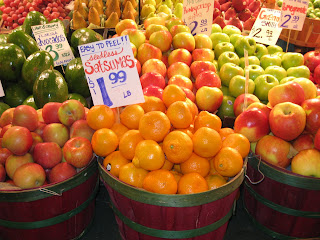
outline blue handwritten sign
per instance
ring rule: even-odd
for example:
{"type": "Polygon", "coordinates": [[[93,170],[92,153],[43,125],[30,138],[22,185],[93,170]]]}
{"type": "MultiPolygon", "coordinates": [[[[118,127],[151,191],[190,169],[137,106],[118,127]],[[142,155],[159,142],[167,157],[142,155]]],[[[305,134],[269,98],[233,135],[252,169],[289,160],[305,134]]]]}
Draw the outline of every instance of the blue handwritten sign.
{"type": "Polygon", "coordinates": [[[281,19],[279,25],[282,28],[287,29],[291,29],[301,31],[303,27],[308,7],[308,3],[309,2],[305,1],[284,0],[282,5],[281,14],[281,19]]]}

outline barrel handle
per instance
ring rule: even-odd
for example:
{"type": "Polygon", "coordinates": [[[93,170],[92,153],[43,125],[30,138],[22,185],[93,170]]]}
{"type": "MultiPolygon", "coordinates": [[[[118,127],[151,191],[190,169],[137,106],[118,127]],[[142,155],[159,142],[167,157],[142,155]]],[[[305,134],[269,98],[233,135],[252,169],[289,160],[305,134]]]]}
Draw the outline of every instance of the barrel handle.
{"type": "Polygon", "coordinates": [[[60,196],[62,196],[62,193],[58,193],[53,191],[46,188],[39,188],[39,191],[53,195],[60,196]]]}
{"type": "MultiPolygon", "coordinates": [[[[260,183],[264,180],[265,176],[261,171],[260,169],[261,157],[257,155],[257,156],[259,159],[258,166],[257,164],[257,169],[262,176],[263,177],[259,180],[255,182],[254,183],[246,173],[245,176],[251,184],[255,185],[260,183]]],[[[245,171],[247,167],[248,166],[245,166],[245,171]]]]}

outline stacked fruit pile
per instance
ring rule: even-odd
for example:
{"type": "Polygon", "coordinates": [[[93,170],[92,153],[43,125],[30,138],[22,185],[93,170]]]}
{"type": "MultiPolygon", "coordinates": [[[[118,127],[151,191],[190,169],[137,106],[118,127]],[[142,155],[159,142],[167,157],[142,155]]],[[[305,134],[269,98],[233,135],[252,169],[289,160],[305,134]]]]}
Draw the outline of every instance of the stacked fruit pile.
{"type": "Polygon", "coordinates": [[[140,20],[143,21],[147,18],[157,16],[161,16],[161,17],[169,19],[172,15],[172,14],[176,17],[182,19],[183,11],[183,1],[181,0],[167,0],[163,1],[155,0],[146,0],[142,1],[140,6],[141,10],[140,16],[140,20]]]}

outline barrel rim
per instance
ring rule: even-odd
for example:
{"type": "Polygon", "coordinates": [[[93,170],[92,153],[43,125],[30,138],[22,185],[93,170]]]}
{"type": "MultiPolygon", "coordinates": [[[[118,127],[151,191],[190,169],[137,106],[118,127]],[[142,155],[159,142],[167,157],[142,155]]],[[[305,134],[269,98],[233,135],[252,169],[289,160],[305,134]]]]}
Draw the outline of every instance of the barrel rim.
{"type": "Polygon", "coordinates": [[[33,188],[22,190],[0,190],[0,202],[28,202],[38,200],[49,197],[54,196],[62,196],[63,192],[65,192],[73,188],[78,186],[84,182],[88,179],[95,173],[97,169],[97,165],[96,156],[93,156],[89,164],[80,171],[70,178],[69,178],[64,181],[59,182],[46,185],[43,187],[33,188]]]}
{"type": "Polygon", "coordinates": [[[291,186],[309,190],[320,190],[320,178],[305,176],[299,174],[293,173],[294,172],[288,170],[274,165],[262,159],[257,155],[250,153],[248,157],[248,164],[256,170],[258,169],[258,165],[261,172],[267,177],[282,184],[290,185],[291,186]],[[260,166],[259,164],[260,161],[260,166]]]}
{"type": "Polygon", "coordinates": [[[223,198],[230,194],[238,188],[242,183],[244,179],[244,167],[247,163],[244,163],[243,167],[239,173],[228,182],[224,185],[216,189],[194,194],[163,194],[153,193],[145,190],[141,188],[137,188],[129,185],[120,180],[114,176],[113,176],[103,167],[101,158],[98,158],[98,167],[102,180],[113,189],[129,199],[142,203],[160,206],[171,207],[188,207],[197,206],[209,203],[223,198]]]}

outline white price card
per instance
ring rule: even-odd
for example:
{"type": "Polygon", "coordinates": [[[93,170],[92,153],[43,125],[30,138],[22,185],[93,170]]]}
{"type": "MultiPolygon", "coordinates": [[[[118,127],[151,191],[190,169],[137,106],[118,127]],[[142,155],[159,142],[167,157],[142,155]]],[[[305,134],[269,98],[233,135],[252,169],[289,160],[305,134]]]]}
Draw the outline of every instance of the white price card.
{"type": "Polygon", "coordinates": [[[54,66],[66,65],[74,58],[73,54],[64,32],[63,26],[60,23],[57,22],[53,23],[48,23],[50,24],[32,26],[32,30],[36,41],[39,48],[42,50],[48,51],[52,57],[54,61],[54,66]]]}
{"type": "Polygon", "coordinates": [[[282,28],[287,29],[291,29],[301,31],[303,27],[308,7],[308,0],[283,0],[281,16],[281,21],[280,19],[279,26],[282,28]]]}
{"type": "Polygon", "coordinates": [[[1,97],[5,96],[4,92],[1,81],[0,82],[0,97],[1,97]]]}
{"type": "Polygon", "coordinates": [[[214,6],[214,1],[210,0],[185,0],[183,3],[183,20],[188,27],[190,28],[191,32],[193,35],[200,34],[205,34],[209,36],[210,36],[212,27],[212,23],[214,6]]]}
{"type": "Polygon", "coordinates": [[[144,97],[131,46],[128,36],[124,34],[124,36],[108,39],[78,46],[84,69],[94,105],[106,105],[113,108],[133,104],[144,102],[144,97]]]}
{"type": "Polygon", "coordinates": [[[254,38],[257,42],[269,45],[275,45],[279,37],[282,30],[283,29],[279,27],[279,23],[281,15],[281,11],[279,10],[272,9],[266,8],[262,8],[259,13],[257,18],[249,34],[249,36],[254,38]]]}

